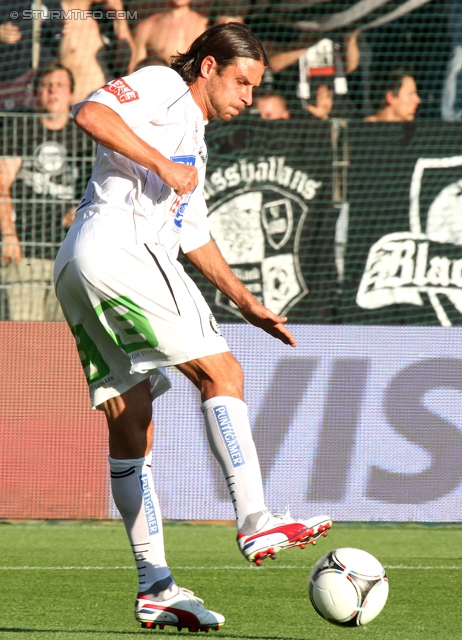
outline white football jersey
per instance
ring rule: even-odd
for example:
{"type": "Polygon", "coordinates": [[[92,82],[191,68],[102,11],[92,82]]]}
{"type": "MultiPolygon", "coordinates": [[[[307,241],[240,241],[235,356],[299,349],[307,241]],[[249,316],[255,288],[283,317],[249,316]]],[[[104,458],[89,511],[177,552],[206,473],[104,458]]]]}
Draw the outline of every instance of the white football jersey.
{"type": "Polygon", "coordinates": [[[204,197],[204,186],[207,151],[204,135],[204,122],[202,111],[192,98],[189,88],[175,71],[167,67],[154,66],[144,68],[128,76],[113,80],[90,96],[87,100],[75,105],[72,110],[74,116],[84,102],[93,101],[106,105],[116,112],[139,137],[172,161],[197,166],[200,183],[193,192],[181,198],[154,173],[116,152],[99,145],[93,172],[82,201],[77,210],[75,219],[57,256],[55,268],[55,278],[69,261],[81,254],[96,251],[103,245],[124,246],[135,243],[162,245],[172,257],[176,258],[180,249],[186,253],[203,245],[210,239],[207,209],[204,197]]]}

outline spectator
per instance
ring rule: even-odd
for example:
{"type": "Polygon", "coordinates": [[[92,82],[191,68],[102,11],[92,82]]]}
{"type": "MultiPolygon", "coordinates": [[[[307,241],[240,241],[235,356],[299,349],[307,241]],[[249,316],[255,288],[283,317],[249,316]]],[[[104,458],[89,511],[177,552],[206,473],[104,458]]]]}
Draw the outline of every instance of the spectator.
{"type": "Polygon", "coordinates": [[[33,81],[35,70],[38,66],[42,67],[52,60],[52,33],[50,26],[52,22],[49,18],[49,9],[56,10],[60,8],[59,0],[47,0],[46,8],[43,4],[40,21],[27,18],[25,12],[31,10],[32,5],[30,0],[3,0],[0,4],[0,111],[23,110],[33,110],[35,106],[35,99],[33,89],[33,81]],[[33,51],[33,28],[38,28],[40,32],[37,49],[33,51]]]}
{"type": "Polygon", "coordinates": [[[62,314],[53,289],[53,263],[58,249],[72,220],[76,202],[80,196],[78,189],[84,186],[85,176],[79,176],[75,160],[75,155],[82,155],[85,147],[91,150],[91,141],[74,126],[69,114],[72,101],[73,79],[69,70],[59,64],[50,64],[37,75],[35,86],[40,117],[29,115],[25,117],[12,116],[9,121],[15,120],[17,127],[4,152],[6,157],[0,158],[0,216],[2,240],[2,276],[7,285],[9,320],[63,320],[62,314]]]}
{"type": "Polygon", "coordinates": [[[216,0],[212,4],[209,15],[209,21],[210,25],[219,24],[226,24],[230,22],[235,22],[243,24],[245,22],[245,18],[248,8],[246,2],[245,4],[237,0],[216,0]]]}
{"type": "Polygon", "coordinates": [[[134,34],[135,50],[130,67],[131,72],[135,69],[139,61],[153,54],[162,57],[169,65],[171,57],[187,50],[193,41],[207,29],[207,18],[190,9],[191,0],[168,0],[169,11],[161,13],[155,13],[139,23],[134,34]]]}
{"type": "Polygon", "coordinates": [[[270,69],[275,75],[285,71],[280,77],[280,83],[286,85],[287,98],[290,107],[296,97],[300,100],[303,107],[307,106],[309,100],[315,99],[317,90],[315,85],[325,84],[336,95],[345,95],[348,89],[346,78],[346,73],[351,73],[358,67],[360,55],[357,39],[358,31],[347,35],[341,44],[327,37],[320,39],[315,33],[298,40],[299,47],[292,44],[290,50],[270,52],[270,69]]]}
{"type": "Polygon", "coordinates": [[[151,55],[138,62],[134,70],[136,71],[145,67],[150,66],[168,66],[167,62],[162,57],[155,55],[151,55]]]}
{"type": "Polygon", "coordinates": [[[462,118],[462,0],[451,0],[449,4],[448,21],[448,28],[451,36],[452,44],[452,48],[451,57],[448,64],[442,93],[441,106],[441,111],[442,119],[446,121],[460,121],[462,118]]]}
{"type": "Polygon", "coordinates": [[[349,119],[357,117],[357,112],[352,102],[345,95],[335,95],[332,87],[326,84],[322,83],[314,86],[314,95],[312,100],[307,101],[305,108],[310,113],[313,118],[321,120],[328,120],[332,118],[340,118],[349,119]]]}
{"type": "Polygon", "coordinates": [[[274,120],[283,119],[289,119],[290,115],[284,98],[281,94],[271,93],[261,93],[256,100],[256,107],[262,119],[274,120]]]}
{"type": "Polygon", "coordinates": [[[105,84],[110,79],[127,74],[134,47],[133,40],[126,19],[120,16],[123,9],[122,0],[106,0],[101,4],[93,4],[93,0],[62,0],[63,11],[68,12],[74,10],[64,21],[63,27],[59,37],[59,48],[58,55],[60,62],[72,72],[75,82],[73,101],[77,102],[82,100],[105,84]],[[97,20],[90,16],[85,16],[84,11],[102,11],[103,20],[97,20]],[[108,19],[105,14],[110,11],[114,11],[115,19],[108,19]]]}
{"type": "Polygon", "coordinates": [[[322,84],[317,87],[314,104],[307,104],[306,108],[313,117],[317,119],[326,120],[330,118],[334,103],[334,99],[333,90],[328,85],[322,84]]]}
{"type": "Polygon", "coordinates": [[[378,78],[374,84],[373,97],[373,101],[378,111],[363,120],[367,122],[377,122],[381,121],[390,122],[410,122],[414,120],[421,100],[417,92],[416,82],[414,77],[412,71],[403,67],[398,67],[378,78]]]}

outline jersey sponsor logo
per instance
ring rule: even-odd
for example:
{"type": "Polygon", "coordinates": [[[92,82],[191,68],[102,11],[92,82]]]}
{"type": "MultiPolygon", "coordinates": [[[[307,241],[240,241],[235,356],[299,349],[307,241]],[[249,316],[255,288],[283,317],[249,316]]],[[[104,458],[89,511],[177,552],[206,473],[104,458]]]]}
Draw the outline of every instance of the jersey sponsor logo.
{"type": "Polygon", "coordinates": [[[174,216],[181,202],[181,197],[177,195],[172,202],[170,208],[169,213],[174,216]]]}
{"type": "Polygon", "coordinates": [[[142,495],[144,510],[149,535],[154,535],[159,532],[159,528],[156,517],[155,508],[150,489],[147,474],[140,474],[138,477],[142,495]]]}
{"type": "Polygon", "coordinates": [[[191,194],[189,194],[183,198],[183,200],[177,210],[174,217],[173,224],[173,230],[178,233],[180,233],[182,228],[184,214],[190,199],[191,194]]]}
{"type": "MultiPolygon", "coordinates": [[[[174,216],[172,228],[175,233],[180,233],[182,229],[184,215],[191,196],[194,190],[184,195],[181,199],[177,196],[174,200],[170,209],[170,211],[174,216]]],[[[193,155],[186,155],[182,156],[174,156],[169,159],[173,162],[184,164],[188,166],[195,166],[196,162],[196,157],[193,155]]]]}
{"type": "Polygon", "coordinates": [[[118,78],[107,83],[103,88],[106,91],[113,94],[117,99],[121,103],[127,103],[139,99],[138,93],[127,84],[122,78],[118,78]]]}
{"type": "Polygon", "coordinates": [[[232,463],[233,467],[239,467],[246,463],[242,452],[230,418],[226,406],[222,405],[213,408],[214,413],[222,436],[223,441],[226,447],[232,463]]]}
{"type": "Polygon", "coordinates": [[[196,157],[193,155],[186,155],[182,156],[174,156],[169,159],[175,163],[179,163],[184,164],[190,166],[195,166],[196,162],[196,157]]]}

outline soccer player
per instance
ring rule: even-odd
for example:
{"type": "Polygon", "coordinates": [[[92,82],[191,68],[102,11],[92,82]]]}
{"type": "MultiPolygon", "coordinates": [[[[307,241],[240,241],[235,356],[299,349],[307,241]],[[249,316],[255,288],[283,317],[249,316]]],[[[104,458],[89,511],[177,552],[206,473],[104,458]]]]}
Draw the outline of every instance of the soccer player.
{"type": "Polygon", "coordinates": [[[198,271],[205,276],[237,305],[245,319],[290,346],[296,344],[283,319],[259,303],[230,270],[210,236],[203,192],[207,149],[204,139],[204,124],[214,117],[227,122],[252,103],[252,89],[260,84],[267,60],[261,44],[243,24],[231,23],[212,27],[196,39],[186,53],[176,56],[171,67],[146,67],[129,76],[111,82],[74,108],[75,122],[99,143],[94,171],[75,220],[58,254],[55,272],[57,294],[76,341],[89,386],[93,406],[105,411],[109,429],[109,460],[114,501],[123,518],[138,569],[139,588],[134,617],[146,627],[170,625],[195,631],[221,628],[225,617],[204,607],[203,601],[176,584],[165,559],[161,515],[151,472],[153,431],[152,400],[170,386],[162,367],[175,365],[200,391],[208,441],[223,470],[236,512],[239,548],[247,560],[258,563],[286,548],[305,545],[326,534],[332,523],[327,515],[303,521],[271,514],[265,506],[260,469],[243,397],[243,376],[241,367],[230,351],[203,296],[177,260],[179,248],[198,271]]]}

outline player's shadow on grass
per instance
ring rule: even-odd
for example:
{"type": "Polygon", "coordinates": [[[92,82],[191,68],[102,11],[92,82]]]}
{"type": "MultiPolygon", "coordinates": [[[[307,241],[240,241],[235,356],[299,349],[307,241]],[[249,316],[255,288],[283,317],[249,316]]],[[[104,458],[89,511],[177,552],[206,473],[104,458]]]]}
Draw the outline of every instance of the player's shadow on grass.
{"type": "MultiPolygon", "coordinates": [[[[120,635],[129,636],[137,636],[144,635],[145,639],[149,637],[154,638],[154,634],[151,635],[144,630],[140,629],[136,631],[105,630],[99,629],[75,630],[49,629],[17,628],[4,628],[0,627],[0,633],[20,634],[24,633],[47,634],[59,634],[63,639],[68,634],[76,635],[79,634],[97,634],[102,635],[106,633],[110,636],[116,636],[120,635]]],[[[262,635],[243,635],[242,633],[236,634],[226,635],[221,632],[213,635],[216,640],[251,640],[300,640],[300,638],[262,635]]],[[[175,631],[170,631],[165,629],[160,637],[189,637],[194,638],[198,637],[209,638],[210,634],[194,634],[175,631]]],[[[315,638],[306,638],[305,636],[304,640],[315,640],[315,638]]]]}

